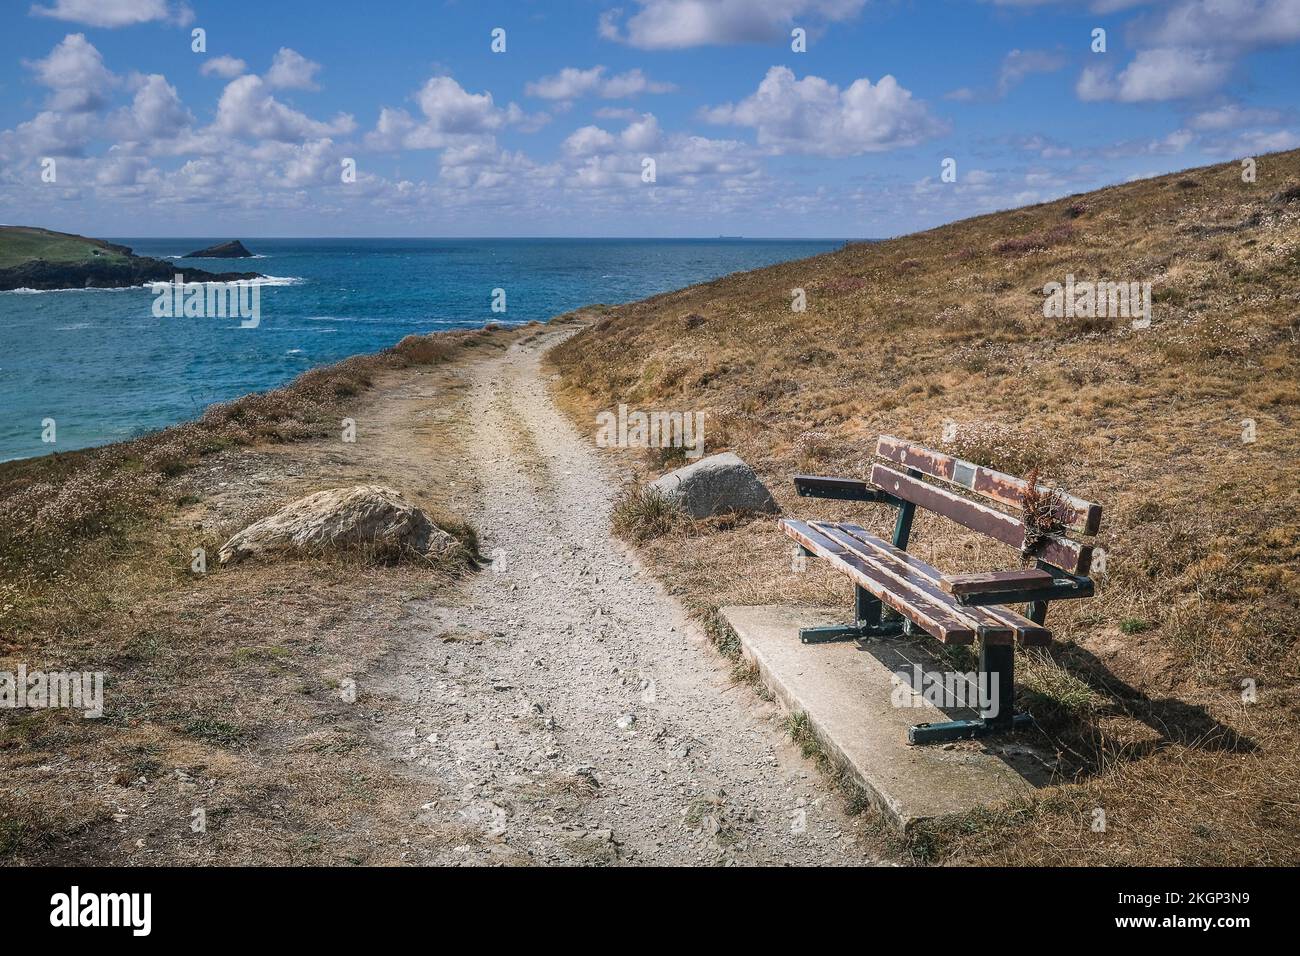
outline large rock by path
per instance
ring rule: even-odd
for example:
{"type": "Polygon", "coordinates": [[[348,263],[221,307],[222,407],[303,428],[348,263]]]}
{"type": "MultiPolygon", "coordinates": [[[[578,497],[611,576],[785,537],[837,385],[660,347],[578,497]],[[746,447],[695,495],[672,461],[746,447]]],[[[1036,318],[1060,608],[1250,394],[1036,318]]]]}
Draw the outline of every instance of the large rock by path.
{"type": "Polygon", "coordinates": [[[702,518],[728,511],[754,511],[775,513],[779,510],[775,500],[750,467],[734,453],[728,452],[707,457],[664,475],[650,483],[649,487],[678,502],[691,517],[702,518]]]}
{"type": "Polygon", "coordinates": [[[441,557],[460,547],[458,540],[435,525],[423,511],[407,503],[397,491],[377,485],[361,485],[315,493],[292,503],[246,528],[231,538],[219,551],[220,564],[235,563],[253,555],[283,551],[318,552],[323,550],[361,547],[373,549],[376,556],[391,557],[409,551],[431,557],[441,557]]]}

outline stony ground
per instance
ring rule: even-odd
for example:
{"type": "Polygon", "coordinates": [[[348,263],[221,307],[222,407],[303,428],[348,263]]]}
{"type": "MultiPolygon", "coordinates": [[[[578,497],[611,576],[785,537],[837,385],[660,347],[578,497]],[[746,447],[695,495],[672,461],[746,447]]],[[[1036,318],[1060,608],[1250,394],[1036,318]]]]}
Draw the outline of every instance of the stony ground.
{"type": "MultiPolygon", "coordinates": [[[[608,516],[618,483],[607,462],[552,404],[538,358],[566,330],[556,330],[471,367],[457,408],[426,409],[433,432],[450,427],[474,474],[456,508],[476,526],[492,566],[468,580],[460,604],[414,606],[406,638],[386,662],[374,692],[397,699],[397,707],[375,729],[396,759],[429,790],[423,813],[431,820],[458,820],[487,839],[468,840],[429,862],[509,860],[534,863],[629,862],[648,864],[751,863],[832,864],[865,862],[865,852],[854,839],[856,821],[783,732],[777,709],[729,678],[728,665],[608,531],[608,516]]],[[[389,428],[420,427],[409,408],[389,428]]]]}

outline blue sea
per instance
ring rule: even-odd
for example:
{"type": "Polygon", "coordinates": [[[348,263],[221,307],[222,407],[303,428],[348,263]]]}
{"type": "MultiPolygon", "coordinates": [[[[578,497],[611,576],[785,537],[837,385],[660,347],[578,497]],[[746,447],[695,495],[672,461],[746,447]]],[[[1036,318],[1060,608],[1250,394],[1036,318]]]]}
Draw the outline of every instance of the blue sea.
{"type": "MultiPolygon", "coordinates": [[[[255,328],[241,328],[238,319],[155,318],[150,289],[0,293],[0,461],[124,440],[201,414],[206,405],[284,384],[306,369],[392,345],[407,334],[547,319],[585,305],[624,303],[732,273],[826,252],[843,246],[841,240],[293,239],[246,240],[254,259],[174,259],[179,263],[214,271],[256,271],[274,279],[260,290],[261,323],[255,328]],[[42,443],[42,421],[56,421],[57,444],[42,443]],[[505,289],[506,312],[491,311],[493,289],[505,289]]],[[[142,256],[177,257],[224,240],[212,238],[117,239],[142,256]]]]}

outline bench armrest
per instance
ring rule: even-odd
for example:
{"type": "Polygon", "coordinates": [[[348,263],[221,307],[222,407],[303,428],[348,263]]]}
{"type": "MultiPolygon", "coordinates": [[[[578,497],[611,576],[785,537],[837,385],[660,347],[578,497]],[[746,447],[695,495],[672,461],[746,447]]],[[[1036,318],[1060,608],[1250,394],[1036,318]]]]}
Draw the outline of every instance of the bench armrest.
{"type": "Polygon", "coordinates": [[[809,497],[851,501],[896,503],[897,499],[864,481],[845,478],[796,475],[793,479],[798,494],[803,497],[809,497]]]}
{"type": "Polygon", "coordinates": [[[1004,571],[960,574],[943,577],[940,583],[943,590],[954,595],[961,595],[975,593],[988,593],[1023,590],[1050,586],[1053,582],[1053,577],[1049,572],[1038,569],[1004,571]]]}
{"type": "Polygon", "coordinates": [[[954,595],[959,604],[973,606],[1020,603],[1091,597],[1094,593],[1094,584],[1091,578],[1064,573],[1056,574],[1040,568],[1009,571],[950,575],[943,577],[939,583],[943,590],[954,595]]]}

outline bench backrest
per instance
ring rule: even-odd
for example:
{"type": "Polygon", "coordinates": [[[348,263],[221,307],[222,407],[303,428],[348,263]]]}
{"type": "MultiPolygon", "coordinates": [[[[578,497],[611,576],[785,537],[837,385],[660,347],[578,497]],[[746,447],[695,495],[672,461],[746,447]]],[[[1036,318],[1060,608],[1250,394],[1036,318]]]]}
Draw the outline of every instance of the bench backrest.
{"type": "MultiPolygon", "coordinates": [[[[986,535],[1012,547],[1021,548],[1025,539],[1025,525],[1020,517],[1001,511],[885,464],[872,465],[870,483],[901,500],[945,516],[967,528],[986,535]]],[[[881,436],[876,450],[879,457],[904,468],[964,489],[1007,507],[1019,509],[1029,482],[890,436],[881,436]]],[[[1091,566],[1093,547],[1060,534],[1044,534],[1034,553],[1041,561],[1074,574],[1087,574],[1091,566]]],[[[1095,535],[1100,528],[1101,506],[1038,484],[1038,491],[1053,494],[1062,528],[1084,535],[1095,535]]]]}

